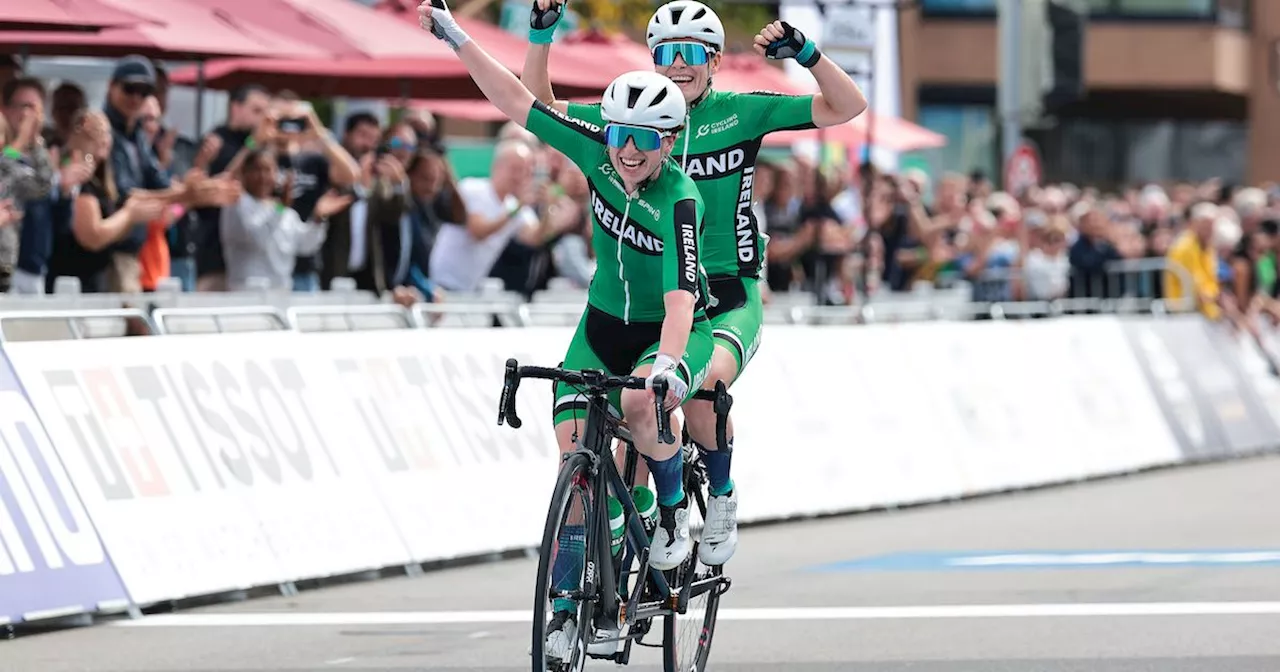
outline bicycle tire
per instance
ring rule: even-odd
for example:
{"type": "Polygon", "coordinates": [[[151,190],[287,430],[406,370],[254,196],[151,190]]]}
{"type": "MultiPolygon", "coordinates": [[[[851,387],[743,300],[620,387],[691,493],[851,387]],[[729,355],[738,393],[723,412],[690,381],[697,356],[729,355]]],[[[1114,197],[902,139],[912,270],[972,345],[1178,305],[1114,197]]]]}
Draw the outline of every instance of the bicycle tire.
{"type": "MultiPolygon", "coordinates": [[[[591,508],[595,503],[589,489],[592,483],[589,458],[576,454],[568,457],[562,464],[550,502],[539,555],[532,628],[531,664],[533,672],[558,672],[562,670],[578,671],[584,668],[587,659],[586,646],[590,636],[583,634],[594,632],[590,626],[592,601],[584,600],[579,603],[577,616],[579,647],[569,666],[548,667],[546,663],[545,645],[550,589],[549,575],[553,567],[553,550],[557,543],[562,519],[573,495],[572,489],[580,474],[588,487],[585,517],[589,520],[591,508]]],[[[583,521],[588,537],[592,534],[589,523],[583,521]]],[[[584,554],[589,551],[589,544],[584,544],[584,554]]]]}
{"type": "MultiPolygon", "coordinates": [[[[695,650],[687,655],[682,646],[680,620],[682,615],[674,613],[664,616],[663,659],[665,672],[704,672],[708,661],[717,622],[721,591],[718,585],[703,593],[706,597],[701,627],[699,628],[695,650]]],[[[705,521],[706,509],[701,479],[692,474],[697,470],[689,469],[685,486],[705,521]]],[[[681,584],[686,572],[696,572],[699,565],[696,543],[687,560],[675,571],[668,572],[669,577],[674,578],[673,585],[681,584]]],[[[722,567],[707,567],[709,577],[721,577],[722,567]]],[[[691,600],[684,616],[687,620],[690,611],[696,611],[691,600]]]]}

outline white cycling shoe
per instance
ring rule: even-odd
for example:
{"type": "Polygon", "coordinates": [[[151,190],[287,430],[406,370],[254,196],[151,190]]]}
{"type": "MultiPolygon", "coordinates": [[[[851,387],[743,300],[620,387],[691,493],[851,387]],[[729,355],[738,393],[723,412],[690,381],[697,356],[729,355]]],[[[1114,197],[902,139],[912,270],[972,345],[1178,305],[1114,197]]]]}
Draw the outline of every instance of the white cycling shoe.
{"type": "Polygon", "coordinates": [[[687,559],[692,549],[693,542],[689,529],[689,499],[687,495],[682,503],[671,507],[659,506],[659,525],[655,531],[650,551],[650,566],[661,571],[665,571],[676,568],[687,559]]]}
{"type": "MultiPolygon", "coordinates": [[[[544,648],[544,655],[546,659],[564,662],[570,660],[578,640],[578,628],[575,616],[569,612],[556,612],[548,625],[548,633],[544,648]]],[[[531,648],[528,653],[532,654],[531,648]]]]}
{"type": "Polygon", "coordinates": [[[727,495],[709,497],[707,504],[707,513],[698,551],[699,560],[705,565],[712,567],[723,565],[734,555],[738,540],[737,517],[737,491],[735,483],[734,489],[727,495]]]}

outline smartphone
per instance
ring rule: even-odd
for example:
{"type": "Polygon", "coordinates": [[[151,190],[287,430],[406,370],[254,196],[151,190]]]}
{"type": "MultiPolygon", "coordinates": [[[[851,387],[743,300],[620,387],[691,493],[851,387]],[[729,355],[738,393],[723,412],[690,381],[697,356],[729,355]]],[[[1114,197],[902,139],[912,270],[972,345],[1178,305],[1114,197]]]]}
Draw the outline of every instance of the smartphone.
{"type": "Polygon", "coordinates": [[[277,123],[278,128],[281,132],[291,134],[301,134],[309,127],[309,121],[307,117],[291,117],[280,119],[277,123]]]}

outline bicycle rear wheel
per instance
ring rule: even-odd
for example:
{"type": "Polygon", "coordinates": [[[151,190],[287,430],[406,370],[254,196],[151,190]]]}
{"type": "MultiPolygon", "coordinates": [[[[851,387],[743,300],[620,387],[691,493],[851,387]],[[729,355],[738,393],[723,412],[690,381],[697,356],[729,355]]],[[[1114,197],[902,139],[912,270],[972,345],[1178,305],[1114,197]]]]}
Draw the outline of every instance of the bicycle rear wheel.
{"type": "Polygon", "coordinates": [[[533,672],[577,672],[583,669],[587,658],[586,648],[593,631],[591,624],[593,602],[583,595],[587,569],[588,536],[592,534],[589,518],[595,498],[588,460],[584,455],[571,455],[561,466],[551,500],[540,550],[533,616],[532,641],[530,652],[533,672]],[[576,626],[576,631],[569,644],[569,651],[561,660],[547,659],[547,639],[551,629],[551,621],[556,611],[569,612],[576,626]]]}
{"type": "MultiPolygon", "coordinates": [[[[663,650],[665,672],[703,672],[708,662],[720,604],[722,568],[703,565],[698,559],[696,543],[688,559],[678,568],[667,573],[671,586],[688,587],[689,593],[685,612],[665,616],[663,650]]],[[[697,512],[697,517],[691,516],[691,527],[705,520],[706,508],[703,486],[705,477],[699,464],[693,463],[687,471],[685,488],[696,505],[691,513],[697,512]]]]}

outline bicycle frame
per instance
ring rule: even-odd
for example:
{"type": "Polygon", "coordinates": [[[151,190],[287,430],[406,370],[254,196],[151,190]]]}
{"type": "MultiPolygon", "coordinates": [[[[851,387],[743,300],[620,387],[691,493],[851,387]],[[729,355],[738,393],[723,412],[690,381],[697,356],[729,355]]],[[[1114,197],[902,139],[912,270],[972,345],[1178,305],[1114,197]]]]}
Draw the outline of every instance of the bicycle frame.
{"type": "MultiPolygon", "coordinates": [[[[583,522],[595,533],[587,535],[585,554],[587,570],[581,594],[591,600],[617,595],[617,585],[632,573],[628,570],[638,558],[640,568],[635,574],[648,577],[658,594],[659,601],[640,604],[647,582],[641,579],[630,589],[625,604],[613,599],[606,600],[593,620],[606,616],[618,625],[631,625],[660,616],[684,612],[690,596],[728,585],[728,577],[714,576],[697,584],[693,583],[694,572],[684,574],[678,592],[674,592],[664,573],[649,566],[650,541],[627,485],[633,480],[637,452],[630,434],[608,410],[607,395],[610,388],[644,389],[645,382],[642,378],[609,376],[597,370],[572,371],[534,367],[519,367],[515,359],[506,361],[505,381],[500,403],[498,423],[518,428],[522,425],[515,408],[515,399],[521,377],[531,377],[558,381],[586,387],[579,393],[589,401],[584,429],[577,439],[577,449],[562,456],[562,460],[581,454],[589,461],[592,492],[596,494],[583,522]],[[620,566],[614,566],[606,498],[611,490],[624,511],[626,541],[620,566]],[[628,451],[624,478],[615,465],[612,451],[614,439],[623,440],[628,451]],[[610,571],[599,571],[599,590],[596,585],[596,566],[610,571]]],[[[726,438],[727,420],[732,403],[722,380],[713,392],[702,390],[695,393],[696,398],[713,401],[717,419],[717,443],[720,450],[729,450],[726,438]]],[[[670,445],[677,442],[670,429],[669,415],[662,406],[667,391],[664,381],[654,383],[655,405],[659,440],[670,445]]],[[[699,489],[691,493],[703,512],[706,506],[699,489]]],[[[624,640],[633,640],[637,633],[628,633],[624,640]]]]}
{"type": "MultiPolygon", "coordinates": [[[[614,595],[625,570],[638,555],[642,574],[646,571],[664,601],[671,599],[672,591],[662,572],[648,565],[649,540],[641,518],[622,475],[618,471],[613,458],[614,439],[622,439],[628,446],[627,450],[634,450],[629,435],[623,433],[617,421],[608,413],[603,391],[587,390],[588,411],[584,430],[579,439],[579,449],[573,452],[587,456],[592,465],[593,491],[598,494],[588,522],[597,533],[588,537],[587,557],[603,568],[612,568],[617,571],[601,571],[600,594],[614,595]],[[605,541],[611,538],[604,497],[611,491],[624,510],[626,545],[621,567],[613,568],[614,562],[605,541]]],[[[644,581],[636,581],[620,620],[611,600],[605,607],[604,613],[618,622],[629,624],[664,612],[641,615],[637,606],[644,587],[644,581]]],[[[596,587],[588,583],[583,592],[589,596],[596,587]]],[[[588,582],[593,581],[589,571],[588,582]]]]}

